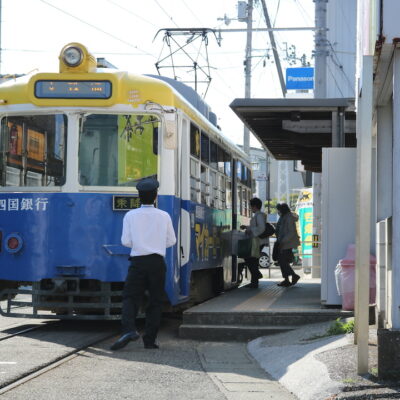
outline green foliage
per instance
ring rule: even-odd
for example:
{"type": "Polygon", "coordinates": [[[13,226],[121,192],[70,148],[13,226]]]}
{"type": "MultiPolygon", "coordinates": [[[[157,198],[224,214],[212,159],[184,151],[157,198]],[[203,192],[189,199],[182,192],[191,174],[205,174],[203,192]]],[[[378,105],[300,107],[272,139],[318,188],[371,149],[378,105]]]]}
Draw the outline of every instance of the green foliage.
{"type": "Polygon", "coordinates": [[[275,214],[277,213],[276,206],[278,203],[288,203],[288,204],[291,209],[294,209],[297,203],[298,197],[299,197],[299,193],[291,193],[289,203],[287,201],[285,194],[280,200],[276,198],[270,199],[272,200],[267,200],[264,202],[264,206],[267,211],[268,207],[268,202],[269,204],[269,209],[271,214],[275,214]]]}
{"type": "Polygon", "coordinates": [[[342,322],[339,317],[332,323],[327,332],[327,335],[336,335],[348,333],[353,333],[354,331],[354,320],[351,320],[347,322],[342,322]]]}
{"type": "Polygon", "coordinates": [[[307,339],[304,339],[304,341],[309,341],[324,338],[331,336],[349,333],[353,333],[354,331],[354,320],[351,320],[347,322],[346,321],[342,322],[339,317],[338,319],[337,319],[333,322],[325,333],[321,335],[315,335],[307,339]]]}
{"type": "Polygon", "coordinates": [[[376,367],[372,367],[370,371],[371,374],[375,376],[378,376],[378,368],[376,367]]]}

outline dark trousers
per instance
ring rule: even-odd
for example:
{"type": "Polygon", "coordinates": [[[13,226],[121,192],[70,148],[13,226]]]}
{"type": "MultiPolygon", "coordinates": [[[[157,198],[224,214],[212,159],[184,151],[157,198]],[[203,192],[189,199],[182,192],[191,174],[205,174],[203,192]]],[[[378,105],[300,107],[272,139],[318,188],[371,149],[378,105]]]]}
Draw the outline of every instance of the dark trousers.
{"type": "Polygon", "coordinates": [[[146,309],[146,320],[145,333],[143,340],[145,344],[150,344],[154,343],[157,335],[161,320],[162,309],[162,305],[164,294],[166,267],[164,259],[161,255],[155,254],[133,257],[132,256],[131,263],[125,283],[123,293],[122,322],[122,334],[136,330],[136,318],[146,289],[149,294],[149,302],[146,309]]]}
{"type": "Polygon", "coordinates": [[[250,272],[251,276],[251,283],[254,284],[258,284],[259,279],[261,275],[260,271],[259,270],[259,259],[255,257],[247,257],[249,258],[245,258],[245,262],[250,272]]]}
{"type": "Polygon", "coordinates": [[[281,272],[284,279],[286,279],[291,275],[295,275],[295,273],[292,268],[290,264],[293,260],[293,254],[292,249],[287,249],[283,250],[280,250],[279,255],[278,262],[281,269],[281,272]]]}

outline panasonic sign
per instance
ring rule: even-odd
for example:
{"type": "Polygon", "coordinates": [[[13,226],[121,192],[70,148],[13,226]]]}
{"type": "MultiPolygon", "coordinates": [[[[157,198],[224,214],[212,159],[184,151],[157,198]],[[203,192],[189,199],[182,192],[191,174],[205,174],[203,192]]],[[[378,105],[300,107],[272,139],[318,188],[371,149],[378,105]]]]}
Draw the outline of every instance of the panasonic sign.
{"type": "Polygon", "coordinates": [[[302,68],[286,68],[286,90],[305,90],[314,88],[314,68],[308,67],[302,68]]]}

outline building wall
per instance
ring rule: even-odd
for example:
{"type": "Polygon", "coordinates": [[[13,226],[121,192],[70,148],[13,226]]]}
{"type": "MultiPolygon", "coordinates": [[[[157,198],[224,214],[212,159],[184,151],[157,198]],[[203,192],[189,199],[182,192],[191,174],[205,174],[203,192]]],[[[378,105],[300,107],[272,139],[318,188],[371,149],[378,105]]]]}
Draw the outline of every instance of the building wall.
{"type": "MultiPolygon", "coordinates": [[[[278,170],[279,163],[283,163],[287,165],[288,177],[288,184],[289,194],[293,193],[295,190],[303,188],[304,186],[302,175],[300,172],[294,171],[294,161],[279,161],[269,157],[268,165],[267,166],[267,158],[265,150],[252,147],[250,150],[250,157],[252,165],[253,178],[255,185],[254,196],[259,197],[264,203],[268,198],[268,167],[269,165],[270,172],[269,176],[270,182],[270,199],[278,198],[278,194],[279,190],[278,186],[279,182],[278,170]]],[[[281,188],[281,192],[284,196],[286,192],[281,188]]]]}

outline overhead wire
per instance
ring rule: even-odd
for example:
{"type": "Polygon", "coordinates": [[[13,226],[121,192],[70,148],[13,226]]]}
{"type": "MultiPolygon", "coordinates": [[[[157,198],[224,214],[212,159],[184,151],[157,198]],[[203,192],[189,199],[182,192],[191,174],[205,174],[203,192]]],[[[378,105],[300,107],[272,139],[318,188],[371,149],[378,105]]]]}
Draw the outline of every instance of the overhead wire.
{"type": "Polygon", "coordinates": [[[154,0],[154,1],[163,12],[173,23],[178,29],[179,27],[172,17],[173,16],[170,16],[166,10],[159,4],[158,0],[154,0]]]}
{"type": "Polygon", "coordinates": [[[299,0],[294,0],[295,4],[297,4],[299,10],[303,17],[304,21],[306,24],[313,23],[313,19],[308,15],[308,13],[303,6],[299,0]]]}
{"type": "Polygon", "coordinates": [[[136,49],[142,52],[147,55],[154,57],[156,57],[154,55],[125,40],[118,37],[113,34],[102,29],[68,12],[61,8],[56,6],[45,0],[38,0],[40,1],[48,6],[53,8],[66,15],[76,20],[77,20],[83,24],[88,26],[124,44],[128,46],[136,49]]]}
{"type": "Polygon", "coordinates": [[[337,81],[335,75],[332,71],[330,67],[329,63],[327,63],[327,66],[330,73],[335,83],[335,84],[341,95],[341,97],[344,97],[343,93],[340,87],[340,86],[337,81]]]}
{"type": "Polygon", "coordinates": [[[149,23],[147,24],[154,26],[156,29],[157,27],[154,23],[149,21],[141,16],[126,8],[120,5],[114,1],[112,0],[107,0],[107,2],[108,2],[123,10],[136,17],[144,22],[149,23]]]}
{"type": "Polygon", "coordinates": [[[199,23],[201,25],[199,26],[204,26],[198,17],[195,13],[193,13],[192,9],[187,5],[185,0],[181,0],[181,1],[185,7],[199,23]]]}
{"type": "MultiPolygon", "coordinates": [[[[157,5],[168,18],[172,21],[176,28],[177,26],[178,30],[180,27],[174,20],[170,14],[161,6],[158,0],[154,0],[154,1],[157,5]]],[[[221,80],[227,87],[233,91],[233,90],[225,81],[221,75],[221,73],[220,75],[217,69],[216,71],[216,75],[218,75],[221,80]]],[[[207,64],[208,62],[208,60],[200,53],[200,49],[199,48],[198,53],[196,60],[197,61],[200,56],[207,64]]],[[[198,18],[196,19],[201,23],[198,18]]],[[[184,52],[187,54],[190,54],[186,52],[184,52]]]]}
{"type": "Polygon", "coordinates": [[[331,59],[333,64],[340,70],[344,77],[351,91],[354,91],[354,85],[351,81],[346,72],[337,54],[336,50],[333,46],[331,42],[328,39],[327,42],[329,45],[332,51],[331,50],[330,57],[331,59]],[[335,58],[332,56],[332,52],[335,57],[335,58]]]}

